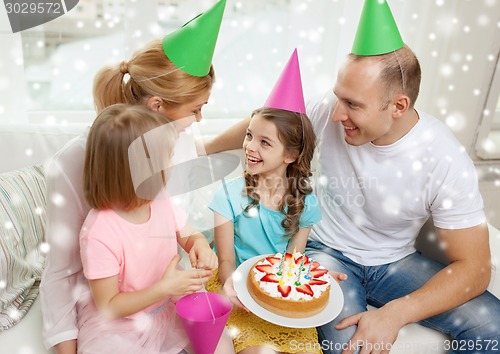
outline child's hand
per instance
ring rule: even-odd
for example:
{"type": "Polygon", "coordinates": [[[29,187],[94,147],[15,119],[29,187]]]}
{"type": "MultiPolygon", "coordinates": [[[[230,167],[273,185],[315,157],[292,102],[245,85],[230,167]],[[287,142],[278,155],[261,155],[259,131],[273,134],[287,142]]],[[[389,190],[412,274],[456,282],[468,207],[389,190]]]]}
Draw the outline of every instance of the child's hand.
{"type": "Polygon", "coordinates": [[[242,302],[238,299],[237,295],[236,291],[235,291],[232,277],[229,277],[223,286],[223,291],[226,297],[228,297],[231,302],[238,307],[248,312],[250,311],[241,303],[242,302]]]}
{"type": "Polygon", "coordinates": [[[189,257],[191,264],[192,268],[201,268],[206,269],[213,270],[217,269],[218,265],[218,261],[217,256],[213,251],[207,241],[204,237],[199,237],[194,243],[192,247],[189,252],[189,257]]]}
{"type": "Polygon", "coordinates": [[[182,270],[178,269],[178,264],[180,259],[179,255],[175,255],[167,267],[159,284],[161,290],[165,297],[180,295],[186,295],[201,290],[204,283],[206,283],[213,275],[211,270],[182,270]]]}

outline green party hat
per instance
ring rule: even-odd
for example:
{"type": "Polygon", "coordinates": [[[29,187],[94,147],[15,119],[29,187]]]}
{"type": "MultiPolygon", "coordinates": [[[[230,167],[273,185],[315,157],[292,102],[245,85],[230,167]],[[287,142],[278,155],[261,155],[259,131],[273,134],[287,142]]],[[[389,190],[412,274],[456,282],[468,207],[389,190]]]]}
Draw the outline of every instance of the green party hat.
{"type": "Polygon", "coordinates": [[[217,39],[225,7],[226,0],[220,0],[212,8],[194,18],[176,31],[165,36],[162,42],[163,49],[168,58],[180,69],[189,74],[195,76],[204,76],[208,74],[211,65],[217,39]]]}
{"type": "Polygon", "coordinates": [[[388,53],[402,48],[404,44],[395,21],[386,0],[365,0],[364,6],[361,15],[351,53],[363,56],[370,56],[388,53]]]}

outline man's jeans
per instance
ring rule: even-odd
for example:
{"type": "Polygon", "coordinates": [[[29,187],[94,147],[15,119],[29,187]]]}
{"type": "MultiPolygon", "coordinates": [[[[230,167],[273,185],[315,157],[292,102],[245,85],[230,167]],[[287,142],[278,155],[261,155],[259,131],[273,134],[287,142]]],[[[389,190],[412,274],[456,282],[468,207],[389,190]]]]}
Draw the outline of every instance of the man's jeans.
{"type": "MultiPolygon", "coordinates": [[[[367,304],[377,307],[381,307],[392,300],[403,297],[424,285],[430,278],[444,267],[441,263],[428,259],[417,252],[393,263],[377,266],[365,266],[358,264],[346,257],[341,253],[315,241],[308,241],[306,249],[308,256],[317,261],[327,269],[348,274],[348,279],[340,283],[344,296],[344,307],[339,316],[333,321],[318,328],[319,338],[324,354],[342,353],[342,349],[354,334],[357,326],[352,326],[342,330],[336,330],[335,325],[346,317],[367,310],[367,304]]],[[[451,353],[493,353],[500,354],[500,300],[490,293],[487,292],[454,309],[419,322],[419,324],[440,331],[457,341],[446,343],[451,353]]]]}

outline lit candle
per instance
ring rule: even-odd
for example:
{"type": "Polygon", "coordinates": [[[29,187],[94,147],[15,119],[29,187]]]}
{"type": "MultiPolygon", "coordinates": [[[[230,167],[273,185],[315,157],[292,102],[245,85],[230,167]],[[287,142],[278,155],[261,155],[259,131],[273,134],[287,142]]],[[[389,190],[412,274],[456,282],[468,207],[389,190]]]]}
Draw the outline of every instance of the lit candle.
{"type": "Polygon", "coordinates": [[[305,260],[305,256],[303,254],[301,261],[299,265],[299,270],[297,275],[297,279],[296,280],[295,285],[298,286],[300,285],[300,281],[301,275],[305,260]]]}
{"type": "Polygon", "coordinates": [[[308,268],[307,273],[305,276],[305,279],[309,280],[310,279],[310,275],[311,267],[313,262],[312,258],[309,258],[309,264],[308,268]]]}
{"type": "Polygon", "coordinates": [[[305,262],[305,256],[304,254],[301,260],[300,267],[301,268],[302,268],[305,262]]]}
{"type": "Polygon", "coordinates": [[[283,274],[283,269],[284,261],[286,253],[286,247],[285,250],[284,250],[280,261],[279,268],[277,275],[280,276],[282,272],[283,274]]]}

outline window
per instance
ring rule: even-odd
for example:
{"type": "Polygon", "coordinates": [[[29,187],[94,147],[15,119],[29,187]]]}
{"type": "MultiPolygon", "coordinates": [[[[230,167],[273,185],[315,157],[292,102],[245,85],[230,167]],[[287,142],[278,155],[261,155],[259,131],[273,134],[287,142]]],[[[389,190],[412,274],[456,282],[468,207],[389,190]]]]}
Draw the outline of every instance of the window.
{"type": "MultiPolygon", "coordinates": [[[[130,58],[133,52],[154,38],[161,38],[214,4],[218,0],[81,0],[70,12],[50,22],[14,35],[2,35],[3,48],[10,48],[0,59],[0,124],[20,121],[53,124],[91,121],[94,117],[92,98],[92,80],[98,69],[104,65],[130,58]]],[[[294,48],[298,48],[306,100],[332,89],[339,65],[351,48],[363,2],[346,0],[228,0],[213,62],[217,78],[209,103],[204,110],[205,123],[221,126],[217,119],[240,119],[262,105],[294,48]]],[[[498,30],[495,16],[500,10],[500,2],[488,0],[479,2],[458,0],[416,2],[411,0],[388,0],[403,38],[417,54],[422,65],[423,79],[417,106],[447,123],[470,154],[475,156],[475,132],[479,124],[485,99],[487,95],[485,69],[493,64],[498,51],[498,30]]],[[[489,132],[492,126],[481,125],[481,132],[489,132]]],[[[0,15],[0,30],[4,19],[0,15]]],[[[481,124],[488,121],[484,116],[481,124]]]]}
{"type": "MultiPolygon", "coordinates": [[[[202,7],[199,1],[189,0],[161,0],[147,4],[137,1],[115,0],[81,0],[74,10],[61,17],[36,28],[23,31],[21,35],[24,61],[27,102],[27,108],[36,122],[54,122],[55,116],[66,115],[61,120],[86,120],[89,116],[81,113],[86,111],[90,115],[93,110],[92,93],[92,82],[94,74],[105,64],[116,63],[129,57],[133,51],[130,47],[137,48],[151,39],[158,38],[174,30],[199,13],[202,7]],[[130,27],[138,13],[145,23],[152,24],[131,30],[130,27]]],[[[248,50],[250,42],[255,40],[251,34],[254,30],[251,26],[260,15],[264,14],[266,22],[275,15],[281,22],[286,21],[287,13],[282,11],[277,7],[289,6],[290,0],[274,0],[272,1],[257,1],[246,4],[238,3],[232,6],[229,1],[225,13],[226,28],[233,27],[231,37],[220,35],[217,51],[218,56],[224,55],[229,62],[238,61],[237,66],[260,71],[255,65],[248,66],[244,61],[252,61],[252,51],[248,50]],[[237,42],[229,48],[228,41],[237,42]],[[243,52],[243,58],[233,54],[243,52]]],[[[242,100],[235,98],[226,102],[220,113],[235,116],[235,107],[241,107],[242,100]]],[[[229,91],[229,98],[234,96],[231,92],[240,93],[253,84],[248,81],[244,84],[229,84],[236,89],[229,91]]],[[[227,80],[218,75],[218,88],[222,87],[227,80]]],[[[204,1],[203,8],[208,8],[213,2],[204,1]]],[[[260,46],[268,52],[274,48],[260,46]]],[[[278,72],[270,73],[270,77],[276,76],[278,72]]],[[[214,64],[218,73],[217,64],[214,58],[214,64]]]]}
{"type": "MultiPolygon", "coordinates": [[[[27,110],[30,122],[55,124],[88,121],[93,120],[92,81],[94,75],[102,66],[130,58],[135,49],[155,38],[160,38],[178,28],[188,20],[214,4],[216,0],[160,0],[147,2],[136,0],[84,0],[65,15],[45,24],[22,32],[21,36],[26,103],[22,106],[27,110]]],[[[331,85],[335,68],[330,64],[337,53],[322,45],[321,36],[327,33],[329,41],[335,47],[340,36],[333,28],[338,22],[327,22],[328,14],[341,12],[344,5],[336,1],[256,0],[252,1],[228,1],[226,8],[213,63],[216,71],[217,79],[209,104],[205,110],[205,116],[224,119],[248,116],[252,110],[262,105],[294,47],[298,47],[302,66],[304,86],[314,86],[323,85],[317,92],[326,90],[331,85]],[[323,79],[316,78],[323,73],[323,79]]]]}
{"type": "Polygon", "coordinates": [[[483,159],[500,159],[500,72],[499,55],[497,55],[496,66],[492,80],[488,91],[488,95],[486,100],[484,109],[482,114],[482,118],[477,138],[476,147],[477,155],[483,159]]]}
{"type": "Polygon", "coordinates": [[[63,16],[37,27],[23,31],[21,35],[24,60],[27,106],[28,111],[35,114],[41,122],[53,122],[55,113],[86,112],[93,114],[92,87],[92,80],[95,73],[104,64],[118,61],[125,56],[124,20],[125,16],[124,1],[114,0],[100,1],[92,0],[80,1],[74,9],[63,16]]]}

